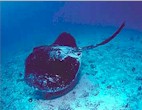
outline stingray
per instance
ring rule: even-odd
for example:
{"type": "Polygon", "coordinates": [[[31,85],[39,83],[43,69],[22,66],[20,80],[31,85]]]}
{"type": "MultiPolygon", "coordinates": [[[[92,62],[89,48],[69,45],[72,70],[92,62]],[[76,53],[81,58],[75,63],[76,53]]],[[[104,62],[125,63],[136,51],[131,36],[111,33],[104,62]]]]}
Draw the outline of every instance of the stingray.
{"type": "Polygon", "coordinates": [[[28,85],[35,88],[36,92],[40,96],[45,99],[50,99],[58,97],[63,95],[67,93],[73,89],[75,87],[79,80],[79,69],[81,64],[81,60],[82,52],[91,49],[93,49],[99,46],[107,44],[109,42],[116,37],[123,28],[125,25],[125,23],[122,23],[122,24],[116,32],[111,36],[105,40],[100,43],[95,45],[91,45],[83,47],[78,47],[74,38],[70,33],[64,32],[60,34],[53,44],[49,45],[45,45],[37,47],[34,48],[32,53],[26,58],[25,65],[25,75],[24,79],[28,85]]]}

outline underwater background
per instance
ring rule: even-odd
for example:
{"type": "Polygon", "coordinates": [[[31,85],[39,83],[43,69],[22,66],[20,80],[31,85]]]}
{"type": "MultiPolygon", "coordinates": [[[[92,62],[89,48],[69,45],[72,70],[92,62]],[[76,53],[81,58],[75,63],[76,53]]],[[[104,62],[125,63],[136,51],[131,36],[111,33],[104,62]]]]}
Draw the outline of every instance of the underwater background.
{"type": "Polygon", "coordinates": [[[39,2],[0,2],[1,12],[1,67],[0,86],[0,108],[3,110],[142,110],[142,13],[142,2],[92,2],[43,2],[39,2]],[[123,21],[127,24],[116,38],[107,44],[89,51],[83,52],[81,67],[79,73],[81,77],[78,83],[72,91],[61,97],[51,100],[47,100],[35,99],[33,95],[34,89],[28,86],[23,79],[24,78],[25,60],[32,51],[33,48],[39,46],[52,44],[61,32],[68,32],[75,37],[78,47],[81,47],[93,44],[94,45],[111,36],[118,28],[123,21]]]}

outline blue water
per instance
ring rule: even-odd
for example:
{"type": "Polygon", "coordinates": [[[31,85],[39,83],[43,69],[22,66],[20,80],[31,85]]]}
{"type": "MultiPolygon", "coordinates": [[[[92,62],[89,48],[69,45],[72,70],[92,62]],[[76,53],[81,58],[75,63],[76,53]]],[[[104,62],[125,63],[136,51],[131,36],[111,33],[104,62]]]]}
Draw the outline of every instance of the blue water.
{"type": "Polygon", "coordinates": [[[142,3],[140,2],[1,2],[1,23],[2,53],[2,57],[3,55],[2,62],[5,58],[4,56],[8,57],[9,55],[7,54],[13,53],[20,50],[24,48],[24,49],[30,46],[36,45],[38,44],[34,42],[38,42],[40,44],[44,42],[42,41],[49,41],[49,39],[55,39],[61,32],[66,31],[74,34],[75,32],[79,32],[82,30],[88,30],[87,25],[94,27],[97,25],[106,26],[118,26],[124,21],[126,21],[127,25],[126,26],[127,28],[140,30],[142,29],[142,25],[141,21],[142,15],[140,14],[142,9],[142,3]]]}
{"type": "Polygon", "coordinates": [[[1,13],[1,23],[2,27],[1,31],[2,41],[2,56],[4,56],[11,53],[21,49],[21,48],[25,48],[29,46],[34,42],[41,39],[42,40],[46,39],[44,40],[51,39],[48,37],[52,34],[54,34],[58,32],[54,30],[58,30],[58,29],[53,23],[53,16],[56,11],[63,6],[64,3],[62,2],[34,2],[36,3],[28,2],[2,2],[1,4],[2,8],[1,13]],[[39,36],[43,36],[42,38],[39,36]],[[37,37],[38,35],[39,37],[39,38],[37,37]],[[46,33],[46,37],[45,35],[46,33]]]}
{"type": "Polygon", "coordinates": [[[142,70],[141,72],[142,64],[142,16],[141,12],[142,8],[142,2],[0,2],[1,10],[1,61],[2,67],[0,80],[2,83],[0,90],[2,94],[0,98],[0,107],[4,110],[61,110],[65,109],[74,110],[118,110],[122,109],[127,110],[142,110],[142,75],[142,70]],[[31,88],[23,81],[25,65],[25,60],[34,47],[53,43],[60,33],[64,32],[68,32],[72,34],[76,40],[77,45],[80,47],[99,43],[113,34],[125,20],[126,25],[120,34],[112,41],[108,44],[91,51],[83,52],[82,65],[80,70],[81,78],[78,85],[73,90],[63,97],[52,100],[36,100],[32,95],[34,90],[31,88]]]}

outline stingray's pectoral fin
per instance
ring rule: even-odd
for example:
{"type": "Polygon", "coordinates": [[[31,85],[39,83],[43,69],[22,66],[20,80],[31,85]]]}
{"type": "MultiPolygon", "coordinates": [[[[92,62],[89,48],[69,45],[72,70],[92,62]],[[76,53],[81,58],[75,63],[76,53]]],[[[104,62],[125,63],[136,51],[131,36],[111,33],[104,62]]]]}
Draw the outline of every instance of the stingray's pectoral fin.
{"type": "Polygon", "coordinates": [[[71,34],[64,32],[62,33],[61,33],[53,44],[53,45],[64,46],[68,46],[73,48],[77,48],[77,46],[76,42],[74,38],[71,34]]]}
{"type": "Polygon", "coordinates": [[[106,44],[111,41],[111,40],[117,36],[117,34],[119,34],[121,30],[122,30],[125,25],[125,23],[122,23],[122,24],[116,32],[111,36],[105,40],[98,44],[94,45],[86,46],[80,49],[82,50],[82,51],[90,49],[93,49],[99,46],[106,44]]]}

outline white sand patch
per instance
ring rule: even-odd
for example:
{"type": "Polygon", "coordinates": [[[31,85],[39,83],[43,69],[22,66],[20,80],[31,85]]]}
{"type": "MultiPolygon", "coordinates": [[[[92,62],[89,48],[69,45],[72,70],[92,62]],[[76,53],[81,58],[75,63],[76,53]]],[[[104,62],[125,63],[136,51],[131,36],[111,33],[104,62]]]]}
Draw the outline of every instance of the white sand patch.
{"type": "MultiPolygon", "coordinates": [[[[24,76],[24,63],[26,58],[31,51],[23,51],[18,53],[2,66],[1,85],[1,94],[0,98],[1,106],[2,110],[142,110],[142,70],[141,72],[142,66],[142,45],[140,48],[140,44],[142,44],[142,33],[135,32],[131,31],[123,30],[114,40],[104,46],[89,51],[83,52],[82,61],[82,65],[80,69],[80,78],[79,82],[75,88],[64,96],[57,98],[53,100],[49,100],[35,99],[33,93],[34,95],[34,89],[28,86],[23,80],[24,76]]],[[[109,37],[104,34],[108,32],[100,33],[102,32],[95,32],[99,39],[90,37],[94,35],[88,33],[89,38],[86,37],[87,33],[84,35],[77,35],[82,37],[77,39],[80,46],[86,46],[86,44],[91,44],[95,41],[95,43],[99,43],[102,39],[109,37]],[[101,39],[100,36],[104,36],[101,39]]]]}

